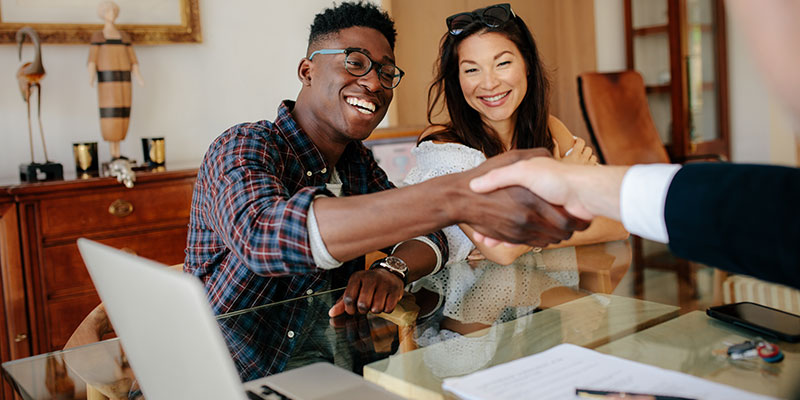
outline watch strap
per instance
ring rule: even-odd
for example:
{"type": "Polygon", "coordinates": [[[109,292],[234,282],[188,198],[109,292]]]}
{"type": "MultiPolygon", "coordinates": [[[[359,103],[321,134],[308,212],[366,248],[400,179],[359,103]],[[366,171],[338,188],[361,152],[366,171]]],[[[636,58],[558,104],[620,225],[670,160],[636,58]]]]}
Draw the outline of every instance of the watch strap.
{"type": "Polygon", "coordinates": [[[397,260],[405,266],[405,262],[397,257],[393,256],[388,256],[390,257],[382,258],[377,260],[371,265],[369,269],[380,268],[385,269],[399,277],[400,277],[404,284],[408,283],[407,273],[408,271],[407,267],[403,268],[398,268],[394,266],[389,262],[387,262],[387,258],[392,257],[397,260]]]}

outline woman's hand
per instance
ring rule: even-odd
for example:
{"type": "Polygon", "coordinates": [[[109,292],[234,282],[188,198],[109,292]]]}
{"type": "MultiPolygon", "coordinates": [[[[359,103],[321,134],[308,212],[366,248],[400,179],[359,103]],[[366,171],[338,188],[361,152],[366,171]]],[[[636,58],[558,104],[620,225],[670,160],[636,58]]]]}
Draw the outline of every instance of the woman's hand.
{"type": "Polygon", "coordinates": [[[580,138],[575,138],[575,141],[572,147],[566,153],[562,158],[560,150],[557,141],[554,141],[554,158],[562,161],[562,162],[580,165],[597,165],[597,158],[593,153],[591,148],[587,146],[584,140],[580,138]]]}
{"type": "Polygon", "coordinates": [[[475,247],[469,254],[466,259],[469,265],[473,268],[477,268],[481,261],[485,261],[487,259],[479,249],[475,247]]]}
{"type": "Polygon", "coordinates": [[[467,257],[468,262],[469,261],[481,261],[486,260],[486,257],[483,255],[479,249],[476,248],[471,251],[467,257]]]}

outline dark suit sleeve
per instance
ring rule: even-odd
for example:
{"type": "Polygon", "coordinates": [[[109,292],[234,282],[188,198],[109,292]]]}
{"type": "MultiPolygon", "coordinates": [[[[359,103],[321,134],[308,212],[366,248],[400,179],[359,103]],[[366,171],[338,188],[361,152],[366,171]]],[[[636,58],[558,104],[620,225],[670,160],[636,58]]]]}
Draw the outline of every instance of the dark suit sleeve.
{"type": "Polygon", "coordinates": [[[787,167],[718,163],[686,164],[676,174],[668,190],[665,209],[665,218],[669,239],[669,247],[678,256],[736,273],[746,274],[762,279],[800,288],[800,217],[800,169],[787,167]]]}

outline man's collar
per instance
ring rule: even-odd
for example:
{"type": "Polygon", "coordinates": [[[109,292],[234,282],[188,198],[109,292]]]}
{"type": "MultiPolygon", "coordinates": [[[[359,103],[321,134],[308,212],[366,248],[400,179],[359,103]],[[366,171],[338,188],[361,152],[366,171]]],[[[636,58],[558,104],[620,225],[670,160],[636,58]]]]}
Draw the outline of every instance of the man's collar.
{"type": "MultiPolygon", "coordinates": [[[[279,106],[275,124],[285,137],[287,142],[301,160],[307,170],[313,173],[322,173],[322,169],[329,170],[321,153],[309,136],[299,125],[294,119],[291,113],[295,106],[295,102],[291,100],[283,100],[279,106]]],[[[347,145],[340,159],[348,162],[357,163],[365,163],[363,155],[367,152],[362,151],[363,145],[359,141],[355,141],[347,145]]]]}

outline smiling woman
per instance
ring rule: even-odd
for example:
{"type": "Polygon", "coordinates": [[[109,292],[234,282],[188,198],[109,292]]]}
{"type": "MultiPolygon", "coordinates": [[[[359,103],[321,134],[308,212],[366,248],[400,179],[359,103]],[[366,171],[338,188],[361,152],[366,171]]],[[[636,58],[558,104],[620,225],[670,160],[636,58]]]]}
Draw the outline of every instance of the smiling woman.
{"type": "MultiPolygon", "coordinates": [[[[445,175],[474,169],[491,157],[513,149],[545,148],[552,151],[554,158],[570,163],[595,165],[596,158],[582,140],[574,137],[559,120],[549,114],[549,83],[535,42],[525,22],[514,13],[510,5],[502,4],[456,14],[446,19],[448,29],[442,38],[435,78],[428,92],[428,121],[431,125],[422,133],[418,147],[412,151],[417,160],[417,166],[410,171],[404,183],[414,184],[445,175]],[[450,119],[446,124],[434,124],[432,118],[435,110],[443,104],[450,119]]],[[[444,228],[450,252],[447,266],[440,272],[420,281],[419,286],[443,295],[449,281],[458,281],[469,277],[448,272],[448,268],[468,260],[489,260],[489,265],[509,265],[522,256],[550,256],[556,247],[563,247],[557,251],[575,254],[571,246],[623,239],[628,235],[619,223],[597,218],[586,232],[576,233],[571,239],[545,249],[524,245],[491,247],[473,239],[474,227],[463,223],[444,228]]]]}

